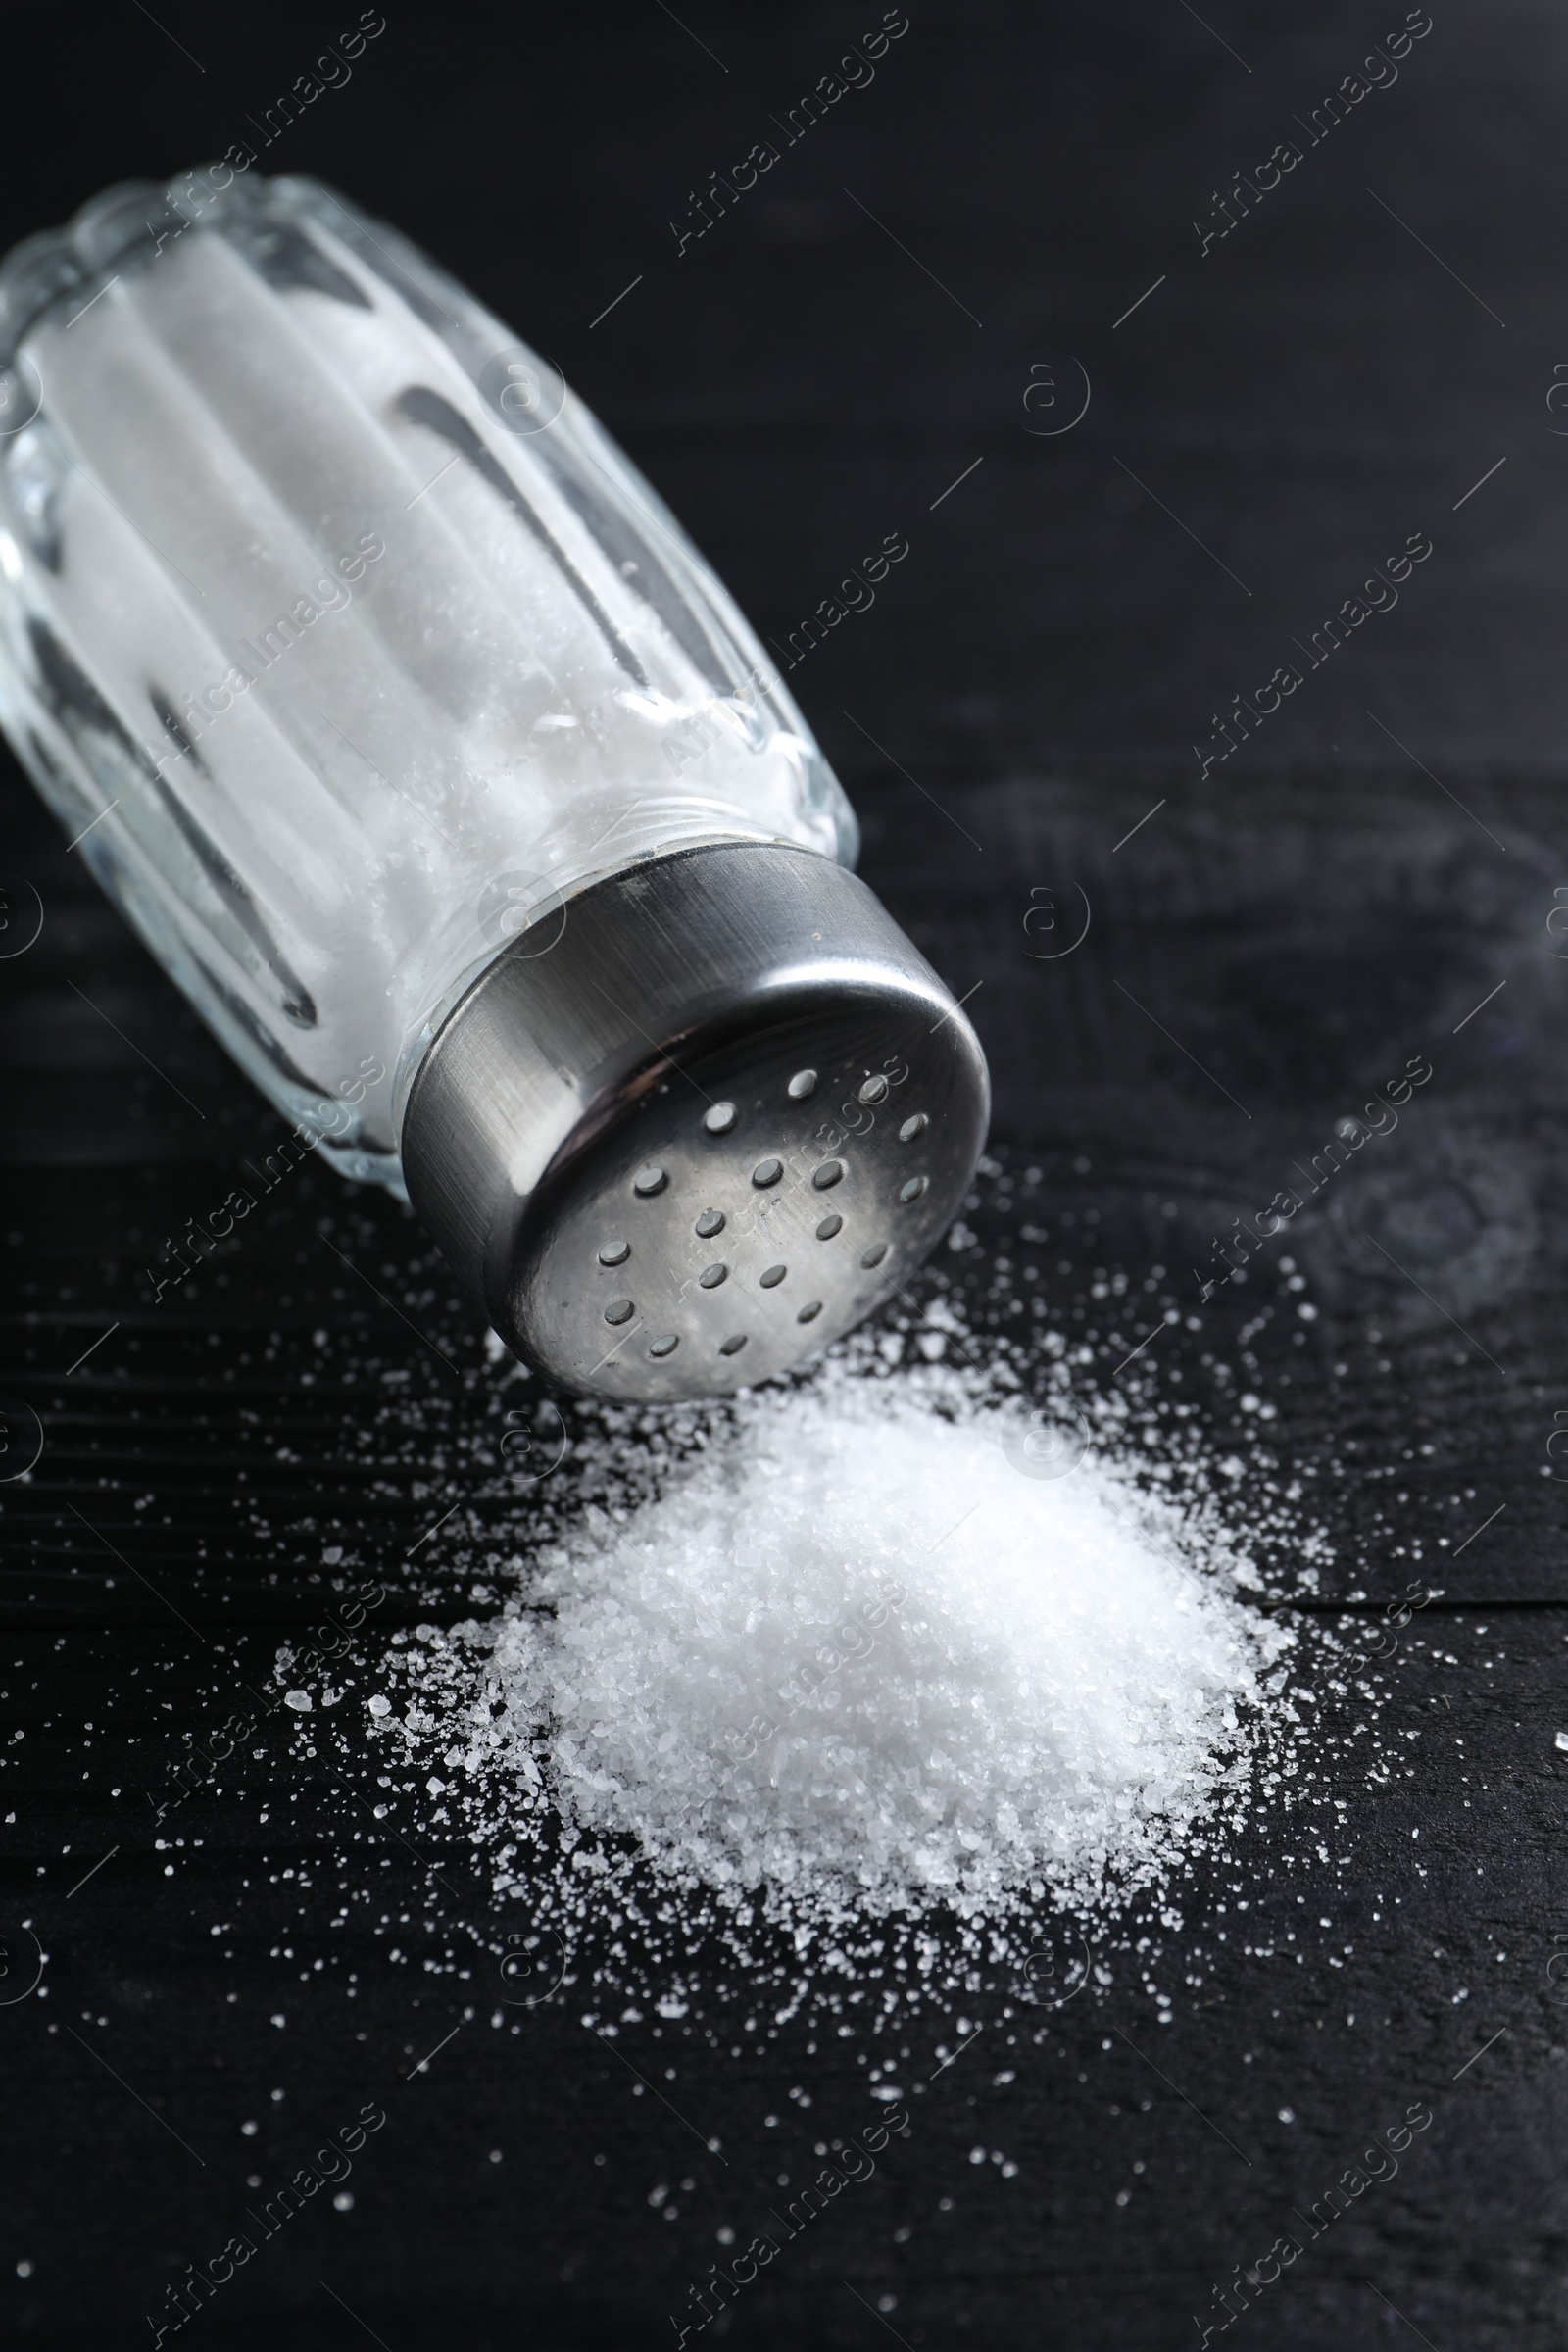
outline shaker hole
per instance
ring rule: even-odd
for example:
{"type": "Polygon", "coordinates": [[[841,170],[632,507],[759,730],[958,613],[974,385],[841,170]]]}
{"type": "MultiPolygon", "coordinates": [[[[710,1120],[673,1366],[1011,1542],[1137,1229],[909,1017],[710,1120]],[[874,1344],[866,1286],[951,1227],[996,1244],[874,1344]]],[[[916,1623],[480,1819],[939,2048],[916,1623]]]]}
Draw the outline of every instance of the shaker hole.
{"type": "Polygon", "coordinates": [[[786,1278],[787,1268],[784,1264],[776,1264],[764,1270],[759,1278],[760,1287],[767,1290],[776,1287],[786,1278]]]}
{"type": "Polygon", "coordinates": [[[635,1311],[634,1302],[628,1298],[612,1300],[605,1310],[604,1318],[608,1324],[617,1326],[629,1320],[635,1311]]]}
{"type": "Polygon", "coordinates": [[[783,1174],[783,1162],[775,1156],[760,1160],[754,1169],[752,1176],[752,1184],[759,1189],[765,1189],[777,1183],[783,1174]]]}
{"type": "Polygon", "coordinates": [[[668,1356],[674,1352],[679,1343],[677,1335],[664,1335],[656,1339],[650,1346],[648,1352],[651,1358],[661,1359],[668,1356]]]}
{"type": "Polygon", "coordinates": [[[920,1112],[914,1114],[903,1123],[898,1131],[900,1143],[909,1143],[929,1125],[927,1114],[920,1112]]]}
{"type": "Polygon", "coordinates": [[[818,1074],[814,1069],[807,1068],[795,1073],[788,1083],[787,1093],[792,1101],[805,1100],[813,1093],[818,1082],[818,1074]]]}
{"type": "Polygon", "coordinates": [[[806,1324],[814,1320],[822,1310],[822,1300],[814,1300],[808,1302],[798,1311],[797,1321],[802,1324],[806,1324]]]}
{"type": "Polygon", "coordinates": [[[820,1190],[829,1189],[837,1184],[845,1174],[844,1164],[837,1160],[831,1160],[816,1168],[812,1178],[813,1188],[820,1190]]]}
{"type": "Polygon", "coordinates": [[[858,1090],[858,1100],[862,1104],[873,1105],[884,1102],[889,1092],[889,1080],[881,1074],[868,1078],[858,1090]]]}
{"type": "Polygon", "coordinates": [[[721,1232],[725,1225],[725,1218],[722,1212],[712,1209],[708,1209],[703,1212],[696,1221],[694,1230],[699,1238],[710,1239],[721,1232]]]}
{"type": "Polygon", "coordinates": [[[862,1267],[869,1269],[878,1266],[885,1258],[888,1253],[889,1245],[883,1242],[872,1246],[863,1252],[860,1260],[862,1267]]]}
{"type": "Polygon", "coordinates": [[[708,1133],[719,1135],[729,1132],[736,1123],[737,1113],[735,1104],[729,1101],[712,1103],[705,1114],[703,1123],[708,1133]]]}
{"type": "Polygon", "coordinates": [[[617,1238],[603,1242],[598,1252],[598,1262],[605,1267],[616,1267],[625,1262],[630,1253],[630,1245],[626,1240],[617,1238]]]}
{"type": "Polygon", "coordinates": [[[720,1263],[714,1263],[704,1269],[699,1278],[700,1286],[706,1290],[715,1289],[726,1280],[728,1271],[727,1265],[720,1263]]]}
{"type": "Polygon", "coordinates": [[[820,1241],[832,1240],[842,1229],[844,1220],[839,1214],[833,1214],[823,1219],[816,1228],[816,1238],[820,1241]]]}
{"type": "Polygon", "coordinates": [[[722,1356],[729,1357],[739,1352],[747,1345],[747,1334],[737,1334],[728,1338],[721,1344],[719,1351],[722,1356]]]}
{"type": "Polygon", "coordinates": [[[929,1179],[923,1175],[909,1178],[901,1188],[898,1196],[901,1202],[907,1204],[919,1198],[927,1190],[929,1179]]]}
{"type": "Polygon", "coordinates": [[[645,1163],[633,1176],[633,1191],[639,1198],[650,1198],[664,1190],[668,1180],[665,1169],[655,1163],[645,1163]]]}

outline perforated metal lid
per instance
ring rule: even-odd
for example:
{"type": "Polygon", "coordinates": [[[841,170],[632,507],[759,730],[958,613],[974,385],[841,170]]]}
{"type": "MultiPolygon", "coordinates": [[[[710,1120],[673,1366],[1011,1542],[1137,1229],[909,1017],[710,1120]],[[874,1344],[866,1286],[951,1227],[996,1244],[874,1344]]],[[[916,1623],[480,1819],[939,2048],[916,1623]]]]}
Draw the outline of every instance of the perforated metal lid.
{"type": "Polygon", "coordinates": [[[510,1345],[562,1387],[627,1399],[667,1401],[722,1394],[794,1367],[870,1313],[916,1267],[954,1217],[984,1138],[989,1097],[984,1058],[965,1015],[863,883],[831,861],[779,844],[723,843],[648,860],[590,888],[518,937],[458,1004],[430,1047],[411,1093],[401,1146],[411,1198],[510,1345]]]}

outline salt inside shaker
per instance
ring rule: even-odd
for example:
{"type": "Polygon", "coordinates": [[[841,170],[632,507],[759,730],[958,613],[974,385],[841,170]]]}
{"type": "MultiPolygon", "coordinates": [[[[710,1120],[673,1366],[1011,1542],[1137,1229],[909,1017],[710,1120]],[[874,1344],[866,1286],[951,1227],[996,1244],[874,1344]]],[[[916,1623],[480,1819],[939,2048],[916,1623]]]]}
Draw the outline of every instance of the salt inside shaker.
{"type": "Polygon", "coordinates": [[[640,1401],[717,1395],[790,1369],[872,1311],[932,1249],[968,1186],[988,1117],[985,1060],[964,1012],[854,872],[856,819],[799,711],[716,576],[563,379],[406,240],[310,179],[250,176],[220,164],[171,188],[120,186],[0,264],[0,725],[103,887],[258,1087],[344,1173],[405,1191],[503,1340],[564,1388],[640,1401]]]}

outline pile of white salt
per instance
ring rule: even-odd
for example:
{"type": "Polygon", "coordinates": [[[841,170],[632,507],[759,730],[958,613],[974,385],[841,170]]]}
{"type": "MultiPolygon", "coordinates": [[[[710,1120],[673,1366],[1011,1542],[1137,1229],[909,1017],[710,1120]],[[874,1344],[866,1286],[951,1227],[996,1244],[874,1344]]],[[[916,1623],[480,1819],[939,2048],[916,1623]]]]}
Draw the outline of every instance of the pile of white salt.
{"type": "Polygon", "coordinates": [[[632,1853],[658,1880],[798,1923],[953,1910],[976,1920],[1041,1901],[1092,1903],[1163,1881],[1200,1828],[1238,1814],[1265,1756],[1263,1704],[1293,1637],[1244,1596],[1257,1580],[1197,1480],[1161,1489],[1121,1446],[1090,1451],[1060,1476],[1028,1475],[1042,1448],[1019,1446],[1023,1408],[933,1366],[873,1380],[832,1363],[813,1382],[743,1397],[700,1429],[698,1443],[617,1495],[613,1476],[554,1540],[517,1561],[516,1592],[494,1621],[422,1634],[400,1657],[399,1714],[371,1706],[431,1775],[429,1790],[536,1881],[531,1845],[579,1889],[632,1853]]]}

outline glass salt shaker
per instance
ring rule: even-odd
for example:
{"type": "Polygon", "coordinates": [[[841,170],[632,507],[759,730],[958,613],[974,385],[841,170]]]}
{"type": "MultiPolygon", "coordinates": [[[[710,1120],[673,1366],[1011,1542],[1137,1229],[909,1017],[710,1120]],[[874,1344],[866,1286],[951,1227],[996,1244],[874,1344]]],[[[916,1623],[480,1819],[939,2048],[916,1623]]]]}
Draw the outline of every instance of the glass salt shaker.
{"type": "Polygon", "coordinates": [[[561,378],[405,239],[308,178],[262,179],[218,164],[171,188],[120,186],[0,264],[0,725],[105,890],[265,1096],[345,1175],[406,1192],[502,1339],[564,1389],[654,1401],[724,1393],[795,1366],[874,1309],[934,1246],[968,1186],[988,1116],[986,1065],[967,1017],[852,868],[858,830],[843,792],[742,615],[662,504],[561,378]]]}

